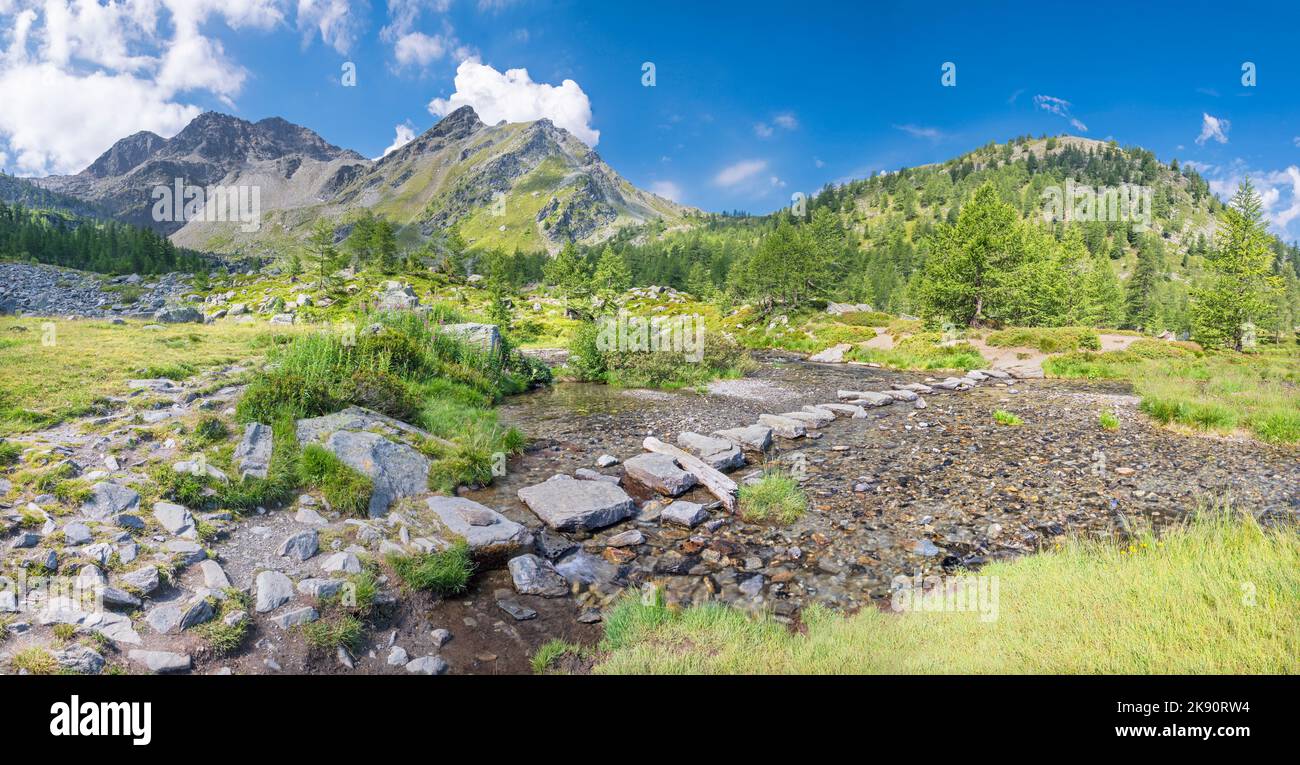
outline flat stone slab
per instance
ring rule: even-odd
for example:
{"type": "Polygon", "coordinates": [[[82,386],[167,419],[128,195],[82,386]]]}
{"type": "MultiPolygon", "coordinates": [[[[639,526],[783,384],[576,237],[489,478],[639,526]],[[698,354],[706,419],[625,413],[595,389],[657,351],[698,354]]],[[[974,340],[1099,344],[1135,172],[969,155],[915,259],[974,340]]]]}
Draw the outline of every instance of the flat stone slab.
{"type": "Polygon", "coordinates": [[[663,495],[675,497],[687,491],[695,485],[697,480],[694,475],[680,468],[671,456],[657,453],[640,454],[624,462],[625,476],[663,495]]]}
{"type": "Polygon", "coordinates": [[[769,427],[773,433],[781,437],[793,439],[805,436],[807,428],[806,423],[801,420],[781,415],[761,414],[759,418],[759,424],[769,427]]]}
{"type": "Polygon", "coordinates": [[[834,413],[838,415],[848,416],[855,419],[866,418],[866,413],[864,408],[855,404],[831,403],[817,405],[817,408],[823,409],[834,413]]]}
{"type": "Polygon", "coordinates": [[[526,527],[483,505],[461,497],[433,496],[426,499],[426,505],[443,529],[443,533],[464,539],[473,554],[480,558],[511,556],[532,545],[533,537],[526,527]]]}
{"type": "Polygon", "coordinates": [[[117,514],[135,510],[139,506],[140,495],[132,489],[110,482],[101,482],[92,486],[90,498],[83,504],[80,510],[82,514],[98,520],[103,520],[117,514]]]}
{"type": "Polygon", "coordinates": [[[163,651],[137,650],[130,650],[127,657],[133,662],[144,665],[147,670],[154,673],[165,673],[189,671],[192,665],[191,657],[185,654],[163,651]]]}
{"type": "Polygon", "coordinates": [[[564,476],[518,490],[518,498],[546,524],[553,529],[566,531],[599,529],[616,523],[630,516],[635,511],[635,504],[631,497],[617,485],[602,481],[581,481],[564,476]]]}
{"type": "Polygon", "coordinates": [[[914,391],[899,389],[891,390],[885,392],[897,401],[912,402],[918,399],[918,394],[914,391]]]}
{"type": "Polygon", "coordinates": [[[189,510],[183,506],[173,503],[160,501],[153,504],[153,515],[160,525],[170,533],[178,536],[197,537],[194,520],[189,510]]]}
{"type": "Polygon", "coordinates": [[[672,503],[662,511],[660,516],[661,522],[667,522],[672,523],[690,528],[694,527],[708,518],[708,512],[704,510],[703,506],[697,503],[679,500],[672,503]]]}
{"type": "Polygon", "coordinates": [[[736,469],[744,465],[745,459],[739,447],[729,440],[715,436],[707,436],[687,431],[679,434],[676,439],[679,446],[694,454],[711,467],[720,471],[724,471],[736,469]]]}
{"type": "Polygon", "coordinates": [[[771,447],[773,429],[761,423],[747,426],[714,431],[712,435],[723,438],[744,449],[759,452],[764,452],[771,447]]]}
{"type": "Polygon", "coordinates": [[[810,428],[817,429],[825,426],[833,422],[836,418],[835,414],[826,410],[814,411],[809,411],[809,407],[801,411],[784,413],[783,416],[802,421],[810,428]]]}
{"type": "Polygon", "coordinates": [[[843,400],[843,394],[852,392],[853,396],[847,399],[850,403],[875,406],[884,406],[893,403],[894,398],[885,393],[866,391],[838,391],[837,394],[843,400]]]}

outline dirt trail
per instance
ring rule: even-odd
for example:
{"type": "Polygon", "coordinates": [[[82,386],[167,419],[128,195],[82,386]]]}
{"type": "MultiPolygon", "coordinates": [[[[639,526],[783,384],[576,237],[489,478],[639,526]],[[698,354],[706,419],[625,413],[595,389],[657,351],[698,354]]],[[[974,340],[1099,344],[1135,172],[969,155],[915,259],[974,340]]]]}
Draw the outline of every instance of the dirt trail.
{"type": "MultiPolygon", "coordinates": [[[[1042,365],[1049,355],[1035,348],[1027,347],[1005,347],[991,346],[983,340],[973,339],[964,340],[977,349],[989,362],[989,368],[1008,372],[1018,378],[1041,378],[1045,376],[1042,365]]],[[[1099,334],[1102,352],[1123,350],[1142,337],[1135,335],[1109,333],[1099,334]]],[[[883,328],[876,328],[876,336],[859,345],[864,348],[880,350],[892,350],[896,345],[896,340],[883,328]]]]}

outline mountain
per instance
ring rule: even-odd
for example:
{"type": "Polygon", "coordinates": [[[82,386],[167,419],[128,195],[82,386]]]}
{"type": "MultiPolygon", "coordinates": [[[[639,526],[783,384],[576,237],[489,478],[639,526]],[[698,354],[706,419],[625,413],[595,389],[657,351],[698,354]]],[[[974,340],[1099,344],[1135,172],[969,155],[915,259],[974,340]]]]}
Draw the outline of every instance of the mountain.
{"type": "Polygon", "coordinates": [[[598,242],[624,227],[658,220],[675,226],[694,211],[634,187],[577,138],[546,120],[486,126],[470,107],[461,107],[404,146],[375,161],[332,145],[310,130],[275,117],[254,123],[211,111],[200,116],[170,140],[145,131],[120,140],[80,174],[39,179],[40,187],[101,207],[117,219],[151,227],[170,236],[175,244],[207,252],[273,255],[298,246],[317,219],[324,218],[342,228],[367,208],[404,228],[404,241],[428,238],[455,224],[470,247],[555,251],[567,241],[598,242]],[[171,187],[179,177],[185,185],[257,188],[261,225],[254,231],[236,221],[155,221],[153,191],[157,186],[171,187]]]}
{"type": "Polygon", "coordinates": [[[313,131],[274,117],[254,123],[211,111],[198,116],[178,134],[168,140],[146,131],[121,139],[83,171],[72,176],[53,176],[36,181],[45,188],[93,203],[121,221],[149,227],[173,236],[187,228],[217,225],[191,221],[155,220],[153,191],[157,187],[173,188],[178,178],[186,185],[205,187],[261,183],[261,207],[286,202],[312,192],[313,180],[332,177],[339,168],[367,161],[360,154],[331,145],[313,131]]]}

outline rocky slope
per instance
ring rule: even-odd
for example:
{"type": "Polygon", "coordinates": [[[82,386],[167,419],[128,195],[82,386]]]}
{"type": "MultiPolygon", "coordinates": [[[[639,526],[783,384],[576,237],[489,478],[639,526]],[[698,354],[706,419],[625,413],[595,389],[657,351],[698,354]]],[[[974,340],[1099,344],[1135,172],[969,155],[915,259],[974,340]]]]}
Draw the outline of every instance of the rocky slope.
{"type": "Polygon", "coordinates": [[[680,221],[690,210],[636,188],[601,160],[593,150],[548,120],[486,126],[469,106],[448,115],[404,147],[374,162],[329,144],[312,131],[275,117],[254,123],[214,112],[204,113],[170,140],[145,131],[120,140],[80,174],[39,179],[40,187],[85,201],[122,220],[152,227],[170,235],[176,244],[208,252],[274,255],[298,244],[318,218],[328,219],[342,229],[355,213],[367,208],[426,237],[457,222],[471,245],[554,251],[567,240],[600,241],[621,227],[656,220],[680,221]],[[178,177],[188,185],[258,188],[262,225],[250,232],[237,221],[154,221],[152,191],[157,186],[171,187],[178,177]]]}

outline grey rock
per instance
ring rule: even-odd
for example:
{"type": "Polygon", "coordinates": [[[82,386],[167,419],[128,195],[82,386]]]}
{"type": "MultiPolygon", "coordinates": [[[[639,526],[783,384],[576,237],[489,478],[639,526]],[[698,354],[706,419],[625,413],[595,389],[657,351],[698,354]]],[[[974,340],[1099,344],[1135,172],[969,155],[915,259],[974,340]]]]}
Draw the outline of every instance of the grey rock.
{"type": "Polygon", "coordinates": [[[578,481],[566,476],[559,480],[552,480],[518,490],[519,499],[552,529],[570,531],[582,529],[593,530],[614,524],[630,516],[635,508],[632,498],[618,486],[602,481],[578,481]]]}
{"type": "Polygon", "coordinates": [[[273,448],[273,438],[271,426],[254,422],[247,425],[241,440],[233,455],[243,478],[252,477],[262,479],[266,479],[273,448]]]}
{"type": "Polygon", "coordinates": [[[807,407],[801,411],[784,413],[782,416],[798,420],[804,423],[807,428],[816,429],[826,426],[836,419],[836,415],[831,411],[814,407],[807,407]]]}
{"type": "Polygon", "coordinates": [[[433,496],[426,500],[427,507],[437,518],[446,533],[464,539],[473,554],[480,558],[503,558],[515,554],[531,545],[533,541],[532,534],[522,525],[510,520],[500,513],[480,504],[461,497],[433,496]]]}
{"type": "Polygon", "coordinates": [[[159,586],[159,571],[155,566],[147,565],[121,576],[121,581],[142,594],[147,595],[155,591],[159,586]]]}
{"type": "Polygon", "coordinates": [[[357,574],[361,573],[362,568],[359,560],[355,554],[348,552],[340,552],[329,556],[322,563],[321,567],[324,572],[331,573],[357,574]]]}
{"type": "Polygon", "coordinates": [[[287,576],[280,572],[268,570],[260,573],[255,579],[255,593],[256,601],[255,610],[259,613],[267,613],[288,602],[293,596],[294,589],[291,581],[287,576]]]}
{"type": "Polygon", "coordinates": [[[231,587],[231,583],[221,566],[216,561],[206,560],[198,563],[198,568],[203,578],[205,587],[212,590],[222,590],[231,587]]]}
{"type": "Polygon", "coordinates": [[[343,591],[348,582],[341,579],[330,579],[311,578],[300,581],[297,586],[299,594],[317,599],[329,598],[343,591]]]}
{"type": "Polygon", "coordinates": [[[480,323],[460,323],[444,325],[441,329],[442,332],[455,336],[489,354],[494,353],[501,347],[501,336],[497,325],[480,323]]]}
{"type": "Polygon", "coordinates": [[[610,547],[620,547],[635,546],[644,543],[645,539],[643,533],[639,530],[635,529],[631,529],[619,533],[606,540],[605,544],[610,547]]]}
{"type": "Polygon", "coordinates": [[[192,663],[190,655],[164,651],[152,651],[135,649],[128,652],[128,658],[132,661],[144,665],[150,672],[161,673],[181,672],[190,670],[192,663]]]}
{"type": "Polygon", "coordinates": [[[98,520],[103,520],[117,514],[135,510],[138,506],[140,498],[138,492],[111,482],[101,482],[91,486],[91,497],[79,508],[82,514],[98,520]]]}
{"type": "Polygon", "coordinates": [[[523,605],[512,599],[498,599],[496,602],[499,607],[517,621],[524,621],[536,618],[537,612],[533,609],[523,605]]]}
{"type": "Polygon", "coordinates": [[[431,639],[435,646],[439,648],[443,646],[452,639],[452,635],[449,630],[443,628],[439,628],[432,631],[431,635],[431,639]]]}
{"type": "Polygon", "coordinates": [[[61,667],[76,673],[86,675],[98,674],[102,669],[105,663],[104,657],[92,649],[84,646],[74,646],[55,653],[55,657],[61,667]]]}
{"type": "Polygon", "coordinates": [[[214,619],[215,613],[212,603],[205,597],[195,597],[186,606],[180,620],[179,626],[182,631],[214,619]]]}
{"type": "Polygon", "coordinates": [[[277,554],[283,557],[287,556],[300,562],[308,560],[319,551],[318,535],[315,529],[310,529],[293,534],[285,539],[278,548],[277,554]]]}
{"type": "Polygon", "coordinates": [[[427,656],[415,659],[406,664],[405,668],[408,673],[428,675],[441,675],[446,673],[449,669],[447,662],[440,657],[436,656],[427,656]]]}
{"type": "Polygon", "coordinates": [[[386,661],[389,666],[404,666],[409,663],[410,659],[406,650],[399,646],[393,646],[390,651],[386,661]]]}
{"type": "Polygon", "coordinates": [[[660,517],[664,521],[691,528],[708,519],[708,513],[701,504],[686,501],[678,500],[664,509],[660,517]]]}
{"type": "Polygon", "coordinates": [[[116,587],[106,586],[101,588],[101,593],[103,601],[106,605],[113,606],[131,608],[140,608],[143,604],[142,600],[125,590],[116,587]]]}
{"type": "Polygon", "coordinates": [[[522,594],[543,596],[548,598],[565,596],[571,592],[567,582],[550,561],[533,554],[526,554],[511,559],[507,564],[512,577],[516,591],[522,594]]]}
{"type": "Polygon", "coordinates": [[[176,306],[161,308],[153,314],[153,321],[164,323],[203,323],[204,319],[203,314],[195,308],[187,306],[176,306]]]}
{"type": "Polygon", "coordinates": [[[596,463],[600,468],[607,468],[616,465],[620,462],[618,458],[608,454],[602,454],[597,458],[596,463]]]}
{"type": "Polygon", "coordinates": [[[696,485],[696,476],[680,468],[671,456],[654,453],[648,453],[636,456],[624,462],[625,476],[665,496],[678,496],[696,485]]]}
{"type": "Polygon", "coordinates": [[[63,530],[65,542],[69,545],[74,546],[78,546],[89,543],[93,540],[93,535],[90,529],[86,524],[78,522],[73,522],[66,525],[63,530]]]}
{"type": "Polygon", "coordinates": [[[275,624],[282,629],[288,629],[315,621],[320,617],[315,608],[309,606],[285,612],[276,616],[272,619],[275,624]]]}
{"type": "Polygon", "coordinates": [[[842,343],[830,347],[818,353],[812,355],[808,357],[808,361],[820,363],[843,363],[845,354],[854,347],[848,343],[842,343]]]}
{"type": "Polygon", "coordinates": [[[717,470],[724,471],[735,469],[744,465],[745,460],[740,448],[731,441],[723,437],[711,436],[686,431],[679,434],[677,438],[678,445],[697,456],[707,464],[717,470]]]}
{"type": "Polygon", "coordinates": [[[179,536],[183,536],[187,533],[195,530],[194,520],[189,510],[181,505],[163,501],[154,503],[153,510],[153,515],[160,525],[170,533],[179,536]]]}
{"type": "Polygon", "coordinates": [[[766,414],[761,414],[758,419],[760,425],[767,426],[774,433],[782,437],[792,439],[806,436],[806,423],[800,420],[780,415],[766,414]]]}
{"type": "Polygon", "coordinates": [[[145,621],[155,633],[164,635],[178,632],[184,612],[179,603],[165,603],[152,608],[145,616],[145,621]]]}

